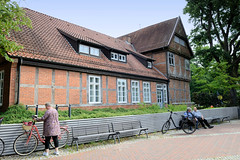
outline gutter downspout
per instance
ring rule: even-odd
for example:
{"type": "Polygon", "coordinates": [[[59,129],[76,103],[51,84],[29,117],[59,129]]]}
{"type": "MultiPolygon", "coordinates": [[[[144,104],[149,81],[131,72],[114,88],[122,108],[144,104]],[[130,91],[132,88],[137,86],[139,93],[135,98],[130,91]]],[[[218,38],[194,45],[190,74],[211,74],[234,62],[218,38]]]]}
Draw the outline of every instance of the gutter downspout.
{"type": "Polygon", "coordinates": [[[20,80],[21,70],[21,66],[23,61],[21,57],[20,59],[19,57],[17,70],[18,76],[18,80],[17,85],[18,83],[17,92],[17,97],[16,104],[19,104],[20,90],[20,80]]]}

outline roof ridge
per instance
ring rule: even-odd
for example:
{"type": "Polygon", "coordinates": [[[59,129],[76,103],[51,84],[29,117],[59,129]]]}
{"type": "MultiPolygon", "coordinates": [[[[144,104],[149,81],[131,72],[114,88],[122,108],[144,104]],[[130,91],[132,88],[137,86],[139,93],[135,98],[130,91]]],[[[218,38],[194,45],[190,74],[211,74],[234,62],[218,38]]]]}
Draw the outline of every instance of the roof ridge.
{"type": "Polygon", "coordinates": [[[118,38],[119,38],[132,34],[136,32],[138,32],[147,28],[153,27],[154,26],[165,22],[175,20],[173,19],[178,19],[178,17],[174,17],[176,18],[170,18],[172,19],[165,20],[161,22],[153,24],[149,26],[147,26],[143,28],[137,30],[124,35],[117,37],[118,38]]]}

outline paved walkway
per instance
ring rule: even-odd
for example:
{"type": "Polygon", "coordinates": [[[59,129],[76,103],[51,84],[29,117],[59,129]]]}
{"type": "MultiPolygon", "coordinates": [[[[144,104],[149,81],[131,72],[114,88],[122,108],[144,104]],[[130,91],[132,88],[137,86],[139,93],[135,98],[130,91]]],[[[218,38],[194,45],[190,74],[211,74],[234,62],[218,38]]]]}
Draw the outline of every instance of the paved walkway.
{"type": "Polygon", "coordinates": [[[144,138],[140,138],[136,140],[130,140],[116,145],[112,144],[95,147],[88,148],[77,152],[73,150],[68,151],[64,150],[59,150],[63,153],[57,157],[52,155],[47,158],[42,156],[41,157],[42,152],[38,152],[34,153],[31,157],[7,156],[2,159],[39,159],[62,160],[79,160],[77,159],[86,160],[240,160],[240,120],[235,120],[228,123],[228,122],[217,125],[212,129],[203,129],[197,130],[194,134],[190,135],[186,135],[182,130],[176,131],[174,130],[169,132],[165,135],[158,133],[151,134],[149,139],[144,138]]]}

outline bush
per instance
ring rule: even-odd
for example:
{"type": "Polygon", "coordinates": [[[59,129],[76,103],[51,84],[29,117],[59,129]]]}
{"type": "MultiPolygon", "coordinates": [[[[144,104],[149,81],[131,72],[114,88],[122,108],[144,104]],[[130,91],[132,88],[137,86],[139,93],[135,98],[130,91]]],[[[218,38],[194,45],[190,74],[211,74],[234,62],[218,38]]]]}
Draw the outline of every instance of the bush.
{"type": "MultiPolygon", "coordinates": [[[[173,111],[185,111],[187,107],[186,105],[168,105],[168,108],[162,108],[161,108],[156,104],[151,105],[147,104],[139,104],[139,108],[135,109],[118,108],[116,109],[107,108],[99,109],[93,109],[92,111],[80,109],[81,108],[72,108],[71,115],[71,119],[86,119],[90,118],[111,117],[118,116],[133,115],[147,114],[158,113],[167,112],[168,109],[172,110],[173,111]]],[[[4,113],[0,113],[0,117],[1,116],[5,117],[3,123],[7,124],[12,123],[21,123],[24,121],[30,121],[32,120],[31,116],[35,114],[35,110],[26,110],[25,106],[23,105],[14,105],[9,107],[7,111],[4,113]]],[[[70,119],[68,116],[68,112],[67,110],[61,111],[63,110],[59,110],[59,120],[66,120],[70,119]]],[[[39,111],[38,114],[40,118],[44,115],[45,111],[39,111]]]]}
{"type": "Polygon", "coordinates": [[[30,110],[26,110],[25,106],[21,104],[19,105],[13,105],[8,108],[6,112],[2,113],[1,111],[0,116],[3,117],[4,117],[4,119],[2,123],[19,123],[25,121],[29,121],[33,118],[31,118],[34,113],[34,112],[30,110]]]}

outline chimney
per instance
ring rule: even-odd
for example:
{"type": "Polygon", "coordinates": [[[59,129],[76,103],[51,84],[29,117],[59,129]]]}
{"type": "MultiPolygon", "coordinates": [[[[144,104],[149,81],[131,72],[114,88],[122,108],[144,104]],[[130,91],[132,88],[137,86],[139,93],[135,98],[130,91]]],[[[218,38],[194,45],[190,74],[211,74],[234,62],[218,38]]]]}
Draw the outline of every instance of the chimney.
{"type": "Polygon", "coordinates": [[[121,38],[122,40],[127,42],[131,44],[131,37],[127,35],[125,36],[124,36],[121,38]]]}

